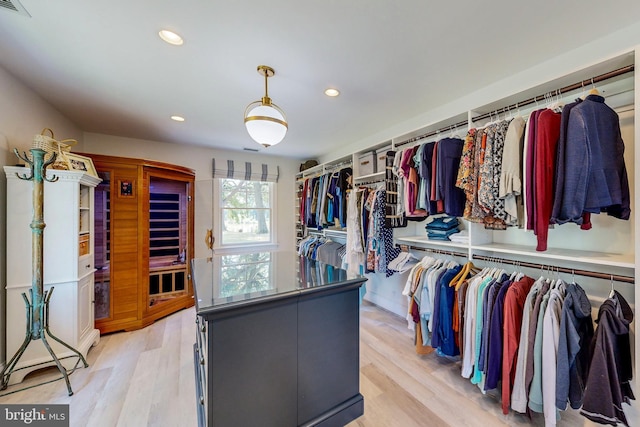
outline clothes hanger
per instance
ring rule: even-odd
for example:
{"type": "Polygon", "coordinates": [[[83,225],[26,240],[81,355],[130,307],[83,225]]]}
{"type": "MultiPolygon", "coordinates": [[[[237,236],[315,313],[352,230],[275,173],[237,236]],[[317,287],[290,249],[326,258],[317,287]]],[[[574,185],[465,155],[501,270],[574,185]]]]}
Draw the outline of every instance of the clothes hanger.
{"type": "Polygon", "coordinates": [[[516,281],[518,281],[522,279],[525,275],[523,271],[522,270],[522,266],[520,261],[518,261],[517,264],[517,274],[515,280],[516,281]]]}
{"type": "Polygon", "coordinates": [[[610,282],[611,284],[611,289],[608,298],[613,298],[615,296],[614,283],[613,275],[612,273],[610,282]]]}
{"type": "Polygon", "coordinates": [[[591,80],[592,88],[589,92],[589,95],[601,95],[597,88],[596,88],[592,77],[591,80]]]}
{"type": "Polygon", "coordinates": [[[558,285],[558,281],[554,279],[552,273],[551,275],[552,268],[551,266],[547,266],[547,280],[550,281],[550,289],[556,289],[558,285]]]}
{"type": "Polygon", "coordinates": [[[561,100],[561,96],[560,98],[561,93],[560,89],[556,89],[556,100],[552,102],[552,103],[549,108],[556,112],[561,112],[562,103],[561,100]]]}
{"type": "Polygon", "coordinates": [[[518,269],[520,262],[521,261],[515,261],[515,265],[514,270],[510,276],[510,280],[512,281],[516,281],[519,274],[518,269]]]}
{"type": "Polygon", "coordinates": [[[555,278],[558,287],[562,286],[566,286],[564,281],[561,279],[560,274],[559,268],[557,265],[555,268],[555,278]]]}

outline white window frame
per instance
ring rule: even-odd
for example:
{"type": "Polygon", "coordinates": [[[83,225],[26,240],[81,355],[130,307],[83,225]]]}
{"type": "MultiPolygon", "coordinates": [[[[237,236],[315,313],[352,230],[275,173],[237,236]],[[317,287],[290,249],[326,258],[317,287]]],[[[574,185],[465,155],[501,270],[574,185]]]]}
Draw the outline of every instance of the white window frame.
{"type": "Polygon", "coordinates": [[[269,221],[270,237],[269,242],[250,242],[243,244],[233,243],[235,244],[223,244],[222,235],[222,223],[223,219],[222,198],[222,187],[224,178],[214,178],[213,217],[213,224],[215,240],[213,251],[218,254],[266,251],[278,249],[277,238],[276,222],[277,211],[276,213],[277,190],[277,186],[275,182],[266,182],[270,187],[270,201],[269,199],[270,209],[269,221]]]}

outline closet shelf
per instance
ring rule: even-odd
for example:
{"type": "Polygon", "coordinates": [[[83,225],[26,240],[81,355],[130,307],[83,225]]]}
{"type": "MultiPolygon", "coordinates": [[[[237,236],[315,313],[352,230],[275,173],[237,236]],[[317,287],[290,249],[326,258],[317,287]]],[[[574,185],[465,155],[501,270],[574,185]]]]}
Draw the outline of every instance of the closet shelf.
{"type": "Polygon", "coordinates": [[[542,259],[578,262],[588,264],[618,267],[633,269],[635,268],[634,254],[616,254],[601,252],[551,248],[544,252],[535,251],[535,248],[529,246],[497,243],[492,243],[483,245],[471,245],[471,251],[479,251],[510,254],[516,256],[525,256],[542,259]]]}
{"type": "Polygon", "coordinates": [[[398,244],[421,245],[428,247],[437,247],[458,248],[468,250],[469,245],[464,243],[460,243],[448,241],[429,240],[427,236],[404,236],[402,237],[396,237],[394,241],[398,244]]]}
{"type": "Polygon", "coordinates": [[[371,174],[354,177],[354,182],[356,182],[366,180],[380,180],[384,179],[385,175],[385,171],[381,171],[383,172],[379,172],[371,174]]]}

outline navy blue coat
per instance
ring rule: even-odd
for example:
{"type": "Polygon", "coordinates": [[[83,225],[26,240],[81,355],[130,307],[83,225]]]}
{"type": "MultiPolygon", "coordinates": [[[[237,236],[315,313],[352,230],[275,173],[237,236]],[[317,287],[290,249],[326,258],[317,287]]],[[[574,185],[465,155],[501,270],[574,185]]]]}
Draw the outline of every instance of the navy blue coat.
{"type": "Polygon", "coordinates": [[[624,160],[624,143],[621,137],[618,114],[604,103],[604,98],[598,95],[589,95],[585,100],[572,108],[569,115],[565,153],[565,170],[558,170],[559,176],[556,182],[563,182],[561,207],[553,221],[560,224],[567,222],[582,224],[582,212],[598,213],[606,212],[611,216],[625,220],[630,218],[630,203],[628,178],[624,160]]]}

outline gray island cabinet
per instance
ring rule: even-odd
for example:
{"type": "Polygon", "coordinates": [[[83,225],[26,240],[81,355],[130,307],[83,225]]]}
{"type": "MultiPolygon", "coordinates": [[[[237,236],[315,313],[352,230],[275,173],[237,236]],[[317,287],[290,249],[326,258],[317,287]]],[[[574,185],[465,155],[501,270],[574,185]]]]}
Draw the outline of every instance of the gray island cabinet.
{"type": "Polygon", "coordinates": [[[359,392],[359,289],[366,278],[349,274],[344,270],[287,252],[260,252],[250,254],[216,255],[210,258],[194,259],[192,265],[197,315],[197,341],[194,347],[198,417],[200,426],[235,427],[343,426],[364,413],[363,397],[359,392]]]}

